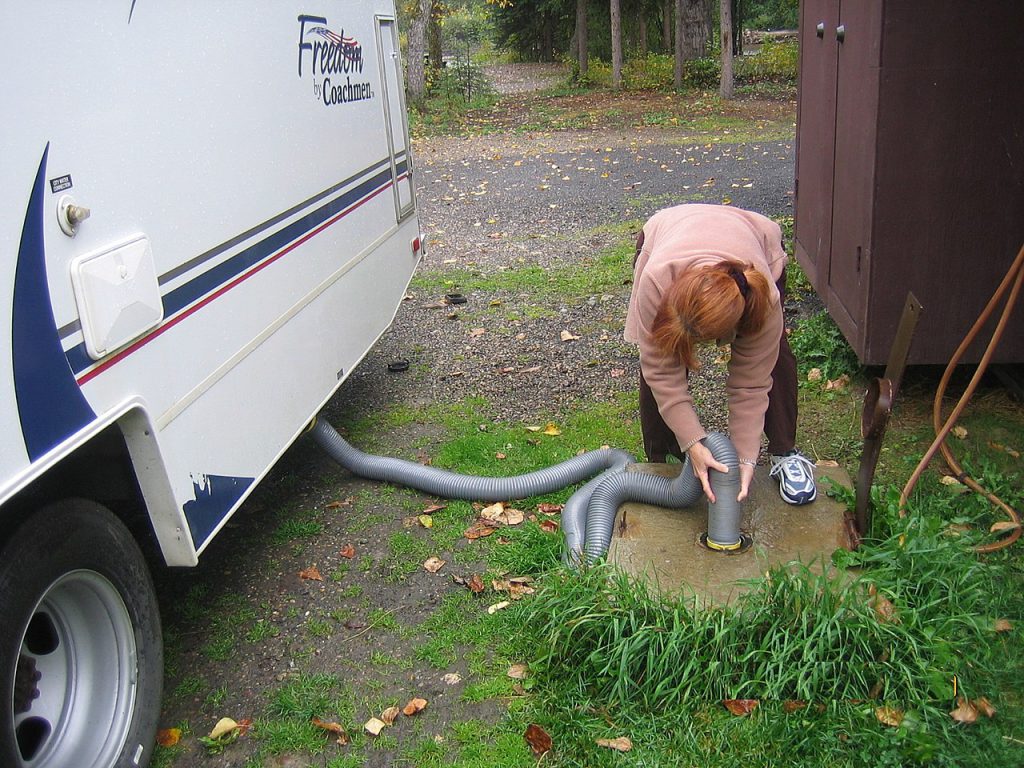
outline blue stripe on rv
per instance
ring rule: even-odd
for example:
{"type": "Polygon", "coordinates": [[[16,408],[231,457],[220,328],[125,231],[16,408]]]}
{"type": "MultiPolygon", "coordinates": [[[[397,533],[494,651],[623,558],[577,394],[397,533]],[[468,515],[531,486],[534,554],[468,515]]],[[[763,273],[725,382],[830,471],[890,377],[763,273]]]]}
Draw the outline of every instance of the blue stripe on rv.
{"type": "Polygon", "coordinates": [[[95,414],[81,393],[61,345],[53,312],[46,271],[43,219],[45,176],[49,146],[47,143],[36,175],[25,218],[17,259],[12,312],[12,360],[15,391],[23,438],[30,460],[35,460],[95,419],[95,414]]]}
{"type": "MultiPolygon", "coordinates": [[[[322,206],[310,212],[278,231],[246,248],[223,262],[163,296],[165,318],[172,317],[193,303],[214,292],[236,277],[352,205],[376,192],[393,181],[390,167],[373,176],[322,206]]],[[[66,357],[75,374],[79,374],[96,363],[87,353],[83,342],[67,350],[66,357]]],[[[408,167],[405,161],[396,166],[400,177],[408,167]]]]}
{"type": "Polygon", "coordinates": [[[193,480],[195,499],[184,504],[183,509],[194,544],[197,549],[210,537],[216,527],[235,505],[254,481],[254,478],[211,475],[205,475],[201,483],[193,480]]]}

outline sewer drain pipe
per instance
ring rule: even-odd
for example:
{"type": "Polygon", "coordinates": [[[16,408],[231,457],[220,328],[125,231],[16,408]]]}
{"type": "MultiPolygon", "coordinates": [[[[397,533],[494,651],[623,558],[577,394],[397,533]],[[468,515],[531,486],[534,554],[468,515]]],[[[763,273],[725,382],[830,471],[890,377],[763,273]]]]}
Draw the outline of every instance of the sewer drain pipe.
{"type": "MultiPolygon", "coordinates": [[[[563,509],[562,522],[570,556],[574,562],[584,549],[588,561],[602,557],[607,551],[617,510],[622,503],[633,501],[668,507],[690,506],[700,498],[702,489],[687,460],[680,475],[672,480],[646,473],[624,471],[635,459],[624,451],[613,449],[591,451],[546,468],[522,475],[506,477],[482,477],[459,474],[401,459],[367,454],[353,447],[326,421],[317,419],[311,429],[313,438],[332,458],[355,475],[410,487],[443,498],[496,502],[545,494],[593,478],[571,496],[563,509]]],[[[738,462],[735,450],[725,434],[712,433],[703,441],[717,460],[730,468],[727,474],[711,470],[711,482],[718,502],[709,505],[709,527],[707,539],[712,548],[726,550],[739,549],[741,542],[739,527],[742,506],[736,500],[738,489],[738,462]]]]}

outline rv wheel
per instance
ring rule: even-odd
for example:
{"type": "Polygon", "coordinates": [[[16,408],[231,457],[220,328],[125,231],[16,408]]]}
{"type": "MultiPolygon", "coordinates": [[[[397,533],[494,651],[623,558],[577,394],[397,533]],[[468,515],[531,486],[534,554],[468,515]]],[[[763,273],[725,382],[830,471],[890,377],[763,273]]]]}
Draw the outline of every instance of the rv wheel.
{"type": "Polygon", "coordinates": [[[119,519],[103,507],[84,500],[67,500],[43,509],[21,525],[0,554],[0,765],[18,768],[141,768],[149,763],[159,712],[162,684],[162,643],[158,610],[150,575],[136,542],[119,519]]]}

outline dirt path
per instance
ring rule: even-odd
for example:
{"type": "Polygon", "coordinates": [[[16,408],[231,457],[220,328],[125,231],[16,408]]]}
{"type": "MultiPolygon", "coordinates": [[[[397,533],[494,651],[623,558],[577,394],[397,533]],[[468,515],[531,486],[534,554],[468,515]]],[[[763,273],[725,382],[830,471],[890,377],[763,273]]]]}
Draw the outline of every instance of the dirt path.
{"type": "MultiPolygon", "coordinates": [[[[192,731],[175,750],[159,755],[163,767],[322,766],[344,754],[333,747],[314,758],[298,747],[254,763],[267,738],[248,735],[219,755],[207,756],[197,740],[222,716],[260,719],[267,734],[289,688],[328,675],[339,681],[324,701],[345,691],[357,703],[349,722],[363,724],[376,707],[422,695],[431,703],[417,721],[415,731],[358,751],[358,761],[330,765],[392,765],[405,739],[441,737],[451,723],[471,718],[494,721],[504,706],[492,698],[468,704],[462,693],[472,672],[463,656],[441,669],[421,653],[430,635],[417,625],[435,614],[444,596],[463,590],[451,575],[468,576],[473,566],[460,538],[449,555],[457,564],[438,576],[395,556],[396,541],[417,546],[407,520],[431,501],[413,491],[386,492],[337,468],[307,439],[300,439],[204,554],[197,569],[161,575],[159,584],[168,640],[164,727],[188,722],[192,731]],[[315,564],[323,580],[300,578],[299,572],[315,564]]],[[[793,142],[776,138],[734,144],[666,126],[618,125],[559,131],[506,130],[482,136],[420,140],[415,147],[417,200],[427,251],[420,275],[441,280],[456,274],[492,275],[508,269],[587,269],[598,252],[633,235],[640,222],[660,207],[686,201],[728,202],[778,216],[791,214],[793,142]]],[[[414,408],[479,395],[489,403],[479,421],[521,422],[635,389],[636,353],[620,340],[629,285],[616,285],[607,292],[572,302],[546,299],[526,291],[468,292],[468,303],[457,308],[441,305],[442,293],[414,294],[400,307],[394,325],[328,405],[327,417],[338,422],[402,405],[414,408]],[[388,373],[388,363],[401,358],[411,364],[405,374],[388,373]],[[579,338],[563,342],[564,329],[579,338]]],[[[550,67],[494,69],[499,87],[511,97],[486,118],[512,126],[534,110],[553,106],[522,95],[552,79],[550,67]]],[[[366,449],[428,460],[433,436],[412,424],[378,436],[366,449]]],[[[625,98],[588,96],[559,109],[622,110],[625,98]]],[[[665,95],[635,94],[631,104],[664,102],[665,95]]],[[[771,105],[774,120],[787,106],[771,105]]]]}

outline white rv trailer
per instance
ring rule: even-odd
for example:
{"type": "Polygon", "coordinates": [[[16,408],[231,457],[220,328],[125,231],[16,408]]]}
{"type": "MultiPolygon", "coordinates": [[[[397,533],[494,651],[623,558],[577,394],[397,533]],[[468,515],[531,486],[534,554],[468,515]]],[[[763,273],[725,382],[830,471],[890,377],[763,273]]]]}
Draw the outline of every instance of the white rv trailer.
{"type": "Polygon", "coordinates": [[[18,768],[140,766],[148,764],[160,706],[162,655],[157,607],[142,551],[151,550],[168,566],[191,566],[255,486],[388,327],[421,255],[393,0],[109,1],[25,3],[2,0],[0,17],[3,121],[0,130],[0,339],[0,754],[0,765],[18,768]]]}

